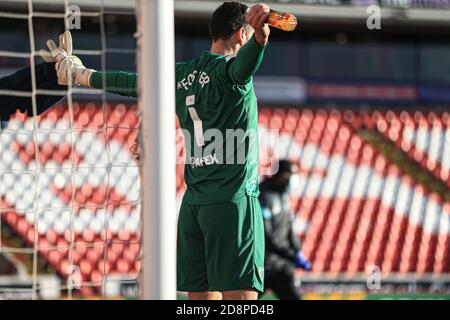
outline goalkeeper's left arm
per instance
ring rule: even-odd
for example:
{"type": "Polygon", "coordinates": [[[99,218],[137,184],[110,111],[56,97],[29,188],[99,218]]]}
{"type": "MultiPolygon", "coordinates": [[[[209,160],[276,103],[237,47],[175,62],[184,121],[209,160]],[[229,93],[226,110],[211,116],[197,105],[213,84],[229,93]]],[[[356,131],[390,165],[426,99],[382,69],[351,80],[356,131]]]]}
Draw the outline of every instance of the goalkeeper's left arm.
{"type": "MultiPolygon", "coordinates": [[[[98,89],[104,89],[108,92],[130,97],[138,97],[138,82],[139,74],[134,73],[120,72],[101,72],[93,71],[89,79],[88,86],[98,89]]],[[[181,67],[181,63],[177,63],[175,66],[176,76],[181,67]]]]}
{"type": "Polygon", "coordinates": [[[100,72],[94,71],[91,77],[89,82],[89,86],[98,89],[104,89],[109,92],[114,93],[125,96],[133,97],[137,97],[137,90],[138,76],[136,73],[116,72],[100,72]]]}

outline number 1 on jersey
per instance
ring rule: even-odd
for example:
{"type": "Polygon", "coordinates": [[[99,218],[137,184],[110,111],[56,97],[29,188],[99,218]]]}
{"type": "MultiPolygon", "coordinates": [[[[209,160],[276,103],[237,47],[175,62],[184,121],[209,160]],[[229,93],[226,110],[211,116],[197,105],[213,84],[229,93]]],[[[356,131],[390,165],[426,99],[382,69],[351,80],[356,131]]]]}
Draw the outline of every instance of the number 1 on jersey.
{"type": "Polygon", "coordinates": [[[204,138],[202,123],[202,122],[198,115],[196,110],[193,106],[195,103],[195,96],[190,96],[186,97],[186,106],[192,106],[188,108],[189,113],[192,120],[193,120],[194,126],[194,133],[197,145],[197,146],[201,147],[205,145],[204,138]]]}
{"type": "Polygon", "coordinates": [[[189,113],[193,121],[194,125],[194,133],[197,144],[197,146],[201,147],[205,145],[204,140],[203,130],[202,126],[202,122],[197,113],[196,109],[193,107],[189,107],[189,113]]]}

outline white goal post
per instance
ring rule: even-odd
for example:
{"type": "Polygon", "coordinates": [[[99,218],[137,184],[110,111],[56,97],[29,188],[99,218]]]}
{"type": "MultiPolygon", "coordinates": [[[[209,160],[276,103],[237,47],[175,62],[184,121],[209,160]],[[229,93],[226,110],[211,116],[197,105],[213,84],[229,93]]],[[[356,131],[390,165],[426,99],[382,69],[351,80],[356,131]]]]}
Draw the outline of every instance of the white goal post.
{"type": "Polygon", "coordinates": [[[174,44],[174,0],[138,0],[137,8],[138,34],[138,71],[140,75],[139,90],[140,95],[139,104],[142,120],[142,193],[142,242],[143,253],[141,295],[142,299],[171,300],[176,299],[176,269],[175,265],[176,247],[175,154],[175,61],[174,44]]]}

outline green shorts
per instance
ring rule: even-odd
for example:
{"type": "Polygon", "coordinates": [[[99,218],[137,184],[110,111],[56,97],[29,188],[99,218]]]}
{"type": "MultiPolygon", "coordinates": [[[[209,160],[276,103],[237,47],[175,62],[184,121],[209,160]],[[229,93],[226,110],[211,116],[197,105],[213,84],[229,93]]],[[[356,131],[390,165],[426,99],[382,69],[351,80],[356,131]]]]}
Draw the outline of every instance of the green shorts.
{"type": "Polygon", "coordinates": [[[182,203],[178,221],[177,252],[177,290],[191,292],[218,291],[225,291],[247,289],[253,289],[263,292],[264,274],[264,229],[260,205],[257,197],[243,196],[236,200],[221,203],[206,205],[191,205],[182,203]]]}

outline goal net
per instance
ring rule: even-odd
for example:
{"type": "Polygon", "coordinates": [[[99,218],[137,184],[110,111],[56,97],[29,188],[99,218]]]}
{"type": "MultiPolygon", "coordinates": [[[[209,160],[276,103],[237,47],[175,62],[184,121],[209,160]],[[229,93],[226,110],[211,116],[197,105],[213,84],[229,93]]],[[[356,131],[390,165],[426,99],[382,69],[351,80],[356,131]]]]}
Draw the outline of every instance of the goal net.
{"type": "MultiPolygon", "coordinates": [[[[174,159],[167,160],[175,150],[174,142],[174,113],[167,109],[168,116],[159,111],[161,104],[174,103],[167,96],[167,83],[174,84],[161,70],[170,58],[173,65],[173,53],[168,52],[161,63],[161,50],[171,50],[173,36],[167,36],[169,43],[165,43],[155,30],[157,26],[171,25],[173,14],[173,1],[92,0],[88,1],[5,0],[0,2],[0,79],[24,68],[30,68],[30,90],[0,88],[0,108],[7,97],[21,97],[32,102],[27,110],[18,104],[16,111],[2,118],[0,139],[0,299],[64,299],[97,297],[108,298],[174,298],[175,182],[174,159]],[[153,72],[143,77],[139,85],[140,99],[135,99],[112,94],[102,90],[70,87],[66,90],[41,87],[37,70],[43,62],[38,51],[45,48],[46,39],[52,39],[58,44],[58,35],[66,30],[72,32],[74,52],[87,67],[100,71],[153,72]],[[43,111],[39,104],[43,96],[62,97],[60,101],[43,111]],[[157,17],[162,13],[169,17],[168,21],[157,17]],[[149,46],[152,41],[160,50],[149,46]],[[161,132],[167,132],[162,140],[161,132]]],[[[177,188],[184,188],[179,180],[177,188]]]]}

